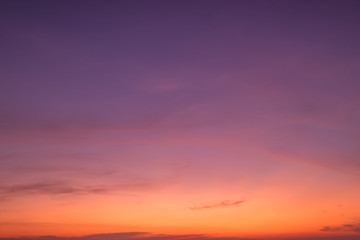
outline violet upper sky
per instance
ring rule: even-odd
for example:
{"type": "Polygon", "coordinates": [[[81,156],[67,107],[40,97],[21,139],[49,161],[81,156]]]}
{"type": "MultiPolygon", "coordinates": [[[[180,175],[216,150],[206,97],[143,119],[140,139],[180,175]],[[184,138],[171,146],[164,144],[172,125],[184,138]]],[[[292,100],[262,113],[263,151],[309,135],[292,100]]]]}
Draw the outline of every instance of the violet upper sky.
{"type": "MultiPolygon", "coordinates": [[[[58,224],[88,224],[121,225],[124,231],[159,231],[192,234],[185,222],[193,223],[203,234],[207,231],[252,236],[251,230],[274,218],[285,223],[293,220],[294,224],[282,231],[289,233],[312,233],[325,228],[359,221],[360,208],[356,205],[360,180],[360,93],[360,22],[358,1],[174,1],[0,1],[0,165],[0,199],[4,204],[0,211],[6,212],[0,219],[27,234],[25,226],[47,222],[58,224]],[[306,220],[299,209],[293,216],[288,210],[298,208],[290,202],[308,193],[308,216],[317,215],[316,220],[301,228],[306,220]],[[229,205],[239,209],[237,213],[223,212],[213,215],[241,222],[237,225],[208,221],[209,215],[191,209],[213,209],[226,212],[229,205]],[[82,202],[92,206],[112,206],[127,217],[121,220],[111,215],[112,207],[105,207],[103,213],[83,210],[84,218],[75,210],[82,202]],[[33,209],[38,203],[31,199],[35,194],[46,207],[42,214],[34,214],[33,209]],[[159,216],[153,221],[142,215],[147,210],[152,217],[163,208],[175,214],[159,216]],[[267,210],[270,202],[275,204],[274,212],[267,212],[262,216],[254,209],[267,210]],[[131,212],[136,205],[141,207],[136,213],[131,212]],[[282,213],[275,218],[276,210],[282,213]],[[119,200],[123,207],[116,205],[119,200]]],[[[280,234],[282,230],[275,227],[264,230],[264,234],[280,234]]],[[[12,236],[16,233],[0,229],[0,235],[12,236]]],[[[70,234],[56,229],[54,234],[70,234]]]]}

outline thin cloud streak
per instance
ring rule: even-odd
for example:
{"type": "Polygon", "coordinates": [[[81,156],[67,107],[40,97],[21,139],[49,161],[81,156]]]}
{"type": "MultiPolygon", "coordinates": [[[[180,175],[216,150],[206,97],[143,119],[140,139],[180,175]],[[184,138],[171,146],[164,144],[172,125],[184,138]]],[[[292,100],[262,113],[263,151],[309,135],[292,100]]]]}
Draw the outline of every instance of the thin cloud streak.
{"type": "Polygon", "coordinates": [[[41,182],[37,182],[28,184],[17,184],[6,186],[0,186],[0,197],[6,199],[24,195],[73,195],[96,194],[106,194],[113,193],[117,191],[128,191],[141,189],[149,187],[150,184],[143,182],[125,183],[113,185],[85,186],[78,186],[74,184],[66,182],[54,182],[45,181],[41,182]]]}
{"type": "Polygon", "coordinates": [[[0,186],[0,196],[6,199],[11,199],[15,197],[26,195],[66,195],[68,196],[73,195],[96,194],[106,194],[114,190],[114,187],[104,186],[83,186],[85,187],[78,186],[74,186],[68,183],[62,182],[35,182],[37,183],[25,184],[19,184],[7,186],[0,186]]]}
{"type": "Polygon", "coordinates": [[[190,210],[201,210],[217,208],[232,207],[239,206],[246,201],[242,200],[236,201],[233,201],[226,200],[219,203],[214,204],[206,205],[197,206],[189,207],[190,210]]]}

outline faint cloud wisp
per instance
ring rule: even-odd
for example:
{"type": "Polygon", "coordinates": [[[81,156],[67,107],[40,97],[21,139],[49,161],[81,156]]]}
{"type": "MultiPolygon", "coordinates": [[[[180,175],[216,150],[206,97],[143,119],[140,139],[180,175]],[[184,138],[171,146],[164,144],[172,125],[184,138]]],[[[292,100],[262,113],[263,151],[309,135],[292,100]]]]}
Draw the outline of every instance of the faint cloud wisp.
{"type": "Polygon", "coordinates": [[[207,205],[193,206],[188,208],[191,210],[201,210],[217,208],[231,207],[238,206],[239,206],[246,201],[242,200],[234,201],[226,200],[219,203],[211,204],[207,205]]]}

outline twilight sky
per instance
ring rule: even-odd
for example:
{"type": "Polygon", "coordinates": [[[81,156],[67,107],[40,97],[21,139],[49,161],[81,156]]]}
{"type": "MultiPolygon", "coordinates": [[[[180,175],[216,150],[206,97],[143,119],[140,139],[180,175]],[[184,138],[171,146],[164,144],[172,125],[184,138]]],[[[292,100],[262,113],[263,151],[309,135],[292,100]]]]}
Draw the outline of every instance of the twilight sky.
{"type": "Polygon", "coordinates": [[[283,239],[358,239],[360,231],[360,2],[348,0],[237,0],[131,0],[126,1],[58,0],[1,0],[0,8],[0,240],[11,237],[51,235],[81,240],[114,240],[131,238],[137,240],[164,240],[196,238],[200,240],[283,239]]]}

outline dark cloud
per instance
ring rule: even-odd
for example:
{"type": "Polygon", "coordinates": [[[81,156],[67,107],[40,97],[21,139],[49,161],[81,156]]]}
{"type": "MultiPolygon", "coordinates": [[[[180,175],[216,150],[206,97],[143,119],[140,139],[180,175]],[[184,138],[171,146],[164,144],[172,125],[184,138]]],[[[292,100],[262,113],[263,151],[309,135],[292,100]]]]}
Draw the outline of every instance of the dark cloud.
{"type": "Polygon", "coordinates": [[[188,209],[195,210],[202,210],[215,208],[224,207],[228,207],[237,206],[241,205],[244,201],[245,200],[233,201],[226,200],[219,203],[206,205],[196,206],[191,207],[188,209]]]}
{"type": "Polygon", "coordinates": [[[87,240],[113,240],[122,239],[135,238],[139,238],[147,233],[143,232],[124,232],[122,233],[108,233],[96,234],[84,236],[83,235],[82,239],[87,240]]]}
{"type": "Polygon", "coordinates": [[[359,235],[350,235],[352,236],[346,235],[348,236],[337,236],[321,237],[313,237],[297,238],[293,238],[283,239],[286,240],[360,240],[359,235]]]}
{"type": "Polygon", "coordinates": [[[353,232],[360,233],[360,221],[359,223],[351,224],[345,224],[338,226],[325,226],[320,229],[320,231],[331,232],[353,232]]]}
{"type": "Polygon", "coordinates": [[[8,238],[0,238],[0,240],[130,240],[128,239],[137,240],[179,240],[186,239],[209,240],[256,240],[248,238],[230,237],[218,238],[204,235],[176,235],[158,234],[156,235],[148,233],[142,232],[126,232],[122,233],[108,233],[89,235],[84,236],[80,237],[66,237],[48,236],[30,237],[8,238]]]}

